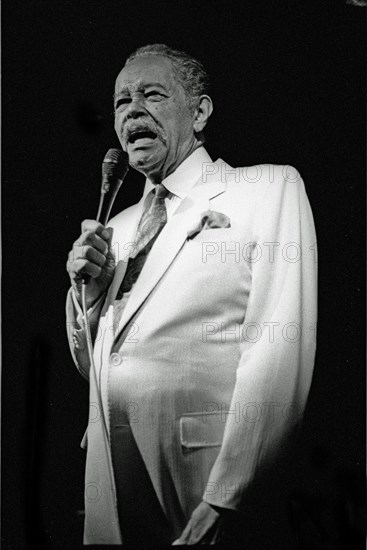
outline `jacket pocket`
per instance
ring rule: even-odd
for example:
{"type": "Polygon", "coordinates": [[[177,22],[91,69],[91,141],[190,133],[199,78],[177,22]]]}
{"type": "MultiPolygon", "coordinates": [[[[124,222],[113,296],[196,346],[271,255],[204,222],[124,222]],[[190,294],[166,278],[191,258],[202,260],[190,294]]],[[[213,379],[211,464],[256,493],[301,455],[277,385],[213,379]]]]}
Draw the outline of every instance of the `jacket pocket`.
{"type": "Polygon", "coordinates": [[[197,242],[208,241],[219,242],[238,239],[238,233],[231,227],[217,227],[213,228],[200,229],[197,232],[193,231],[192,234],[188,234],[187,239],[188,241],[197,242]]]}
{"type": "Polygon", "coordinates": [[[187,448],[214,447],[221,446],[226,422],[227,414],[226,412],[217,411],[213,412],[196,412],[183,414],[180,418],[179,424],[181,445],[187,448]]]}

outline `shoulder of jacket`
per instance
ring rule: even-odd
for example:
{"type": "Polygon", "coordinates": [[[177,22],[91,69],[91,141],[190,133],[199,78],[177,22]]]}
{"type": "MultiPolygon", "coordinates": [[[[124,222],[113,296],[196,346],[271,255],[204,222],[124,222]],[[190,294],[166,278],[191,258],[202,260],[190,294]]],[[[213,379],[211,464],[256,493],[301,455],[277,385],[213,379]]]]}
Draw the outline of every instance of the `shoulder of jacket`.
{"type": "Polygon", "coordinates": [[[301,177],[296,168],[290,165],[285,165],[266,163],[238,167],[237,168],[233,168],[227,165],[225,170],[229,173],[231,168],[235,177],[235,181],[243,183],[258,183],[256,182],[269,183],[282,181],[289,182],[296,182],[301,180],[301,177]]]}
{"type": "Polygon", "coordinates": [[[247,166],[233,167],[224,162],[221,166],[221,172],[220,176],[221,180],[225,182],[227,186],[227,190],[236,190],[241,192],[261,193],[270,187],[281,187],[288,182],[291,186],[296,185],[301,185],[302,179],[296,168],[290,165],[280,165],[268,163],[247,166]]]}

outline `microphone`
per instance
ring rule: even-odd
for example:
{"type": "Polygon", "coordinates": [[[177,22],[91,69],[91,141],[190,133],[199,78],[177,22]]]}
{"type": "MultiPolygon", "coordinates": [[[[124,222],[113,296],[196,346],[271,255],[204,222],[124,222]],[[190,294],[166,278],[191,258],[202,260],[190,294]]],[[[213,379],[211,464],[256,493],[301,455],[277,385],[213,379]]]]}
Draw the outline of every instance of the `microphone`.
{"type": "Polygon", "coordinates": [[[107,151],[102,164],[102,179],[100,200],[96,219],[99,223],[100,219],[103,225],[107,224],[114,201],[129,168],[128,161],[128,155],[121,150],[112,148],[107,151]],[[109,194],[109,199],[105,206],[104,204],[105,196],[109,194]]]}
{"type": "MultiPolygon", "coordinates": [[[[100,198],[96,220],[104,225],[107,224],[114,201],[129,168],[128,159],[128,155],[120,149],[112,148],[107,151],[102,164],[102,178],[100,198]],[[105,199],[108,194],[108,200],[105,204],[105,199]]],[[[90,275],[83,275],[83,288],[90,280],[90,275]]]]}

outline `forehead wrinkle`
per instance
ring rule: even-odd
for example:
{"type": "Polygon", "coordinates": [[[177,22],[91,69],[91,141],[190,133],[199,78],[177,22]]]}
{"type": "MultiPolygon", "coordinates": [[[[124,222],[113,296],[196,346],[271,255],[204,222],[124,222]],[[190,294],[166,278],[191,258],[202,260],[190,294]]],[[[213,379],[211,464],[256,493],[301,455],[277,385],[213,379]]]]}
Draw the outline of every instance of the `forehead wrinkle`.
{"type": "Polygon", "coordinates": [[[168,86],[161,82],[156,81],[144,80],[144,76],[138,80],[134,82],[134,81],[129,82],[123,85],[117,81],[115,87],[117,91],[113,94],[115,98],[117,94],[129,93],[131,88],[133,88],[133,91],[138,90],[139,91],[148,87],[159,87],[165,90],[170,89],[172,86],[168,86]]]}

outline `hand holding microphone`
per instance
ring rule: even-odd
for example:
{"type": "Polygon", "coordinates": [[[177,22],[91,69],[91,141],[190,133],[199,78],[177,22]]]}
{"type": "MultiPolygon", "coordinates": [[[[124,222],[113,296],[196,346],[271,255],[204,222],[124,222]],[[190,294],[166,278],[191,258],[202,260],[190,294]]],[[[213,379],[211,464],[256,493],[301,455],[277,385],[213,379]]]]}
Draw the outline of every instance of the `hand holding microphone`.
{"type": "Polygon", "coordinates": [[[88,308],[106,291],[112,280],[115,269],[115,260],[111,248],[111,231],[105,228],[116,195],[128,170],[128,157],[119,149],[110,149],[107,153],[102,165],[102,181],[101,194],[97,217],[97,220],[84,220],[81,227],[82,231],[81,235],[74,243],[68,257],[67,268],[73,289],[79,301],[81,301],[82,288],[85,284],[86,303],[88,308]],[[106,195],[110,199],[105,202],[106,195]],[[103,224],[98,221],[102,218],[103,224]]]}
{"type": "Polygon", "coordinates": [[[87,304],[88,308],[107,290],[113,278],[115,267],[115,261],[111,250],[110,233],[102,224],[94,220],[84,220],[82,223],[82,232],[79,238],[74,242],[73,247],[68,256],[67,268],[73,289],[81,304],[81,299],[82,285],[88,277],[88,283],[86,291],[87,304]]]}

